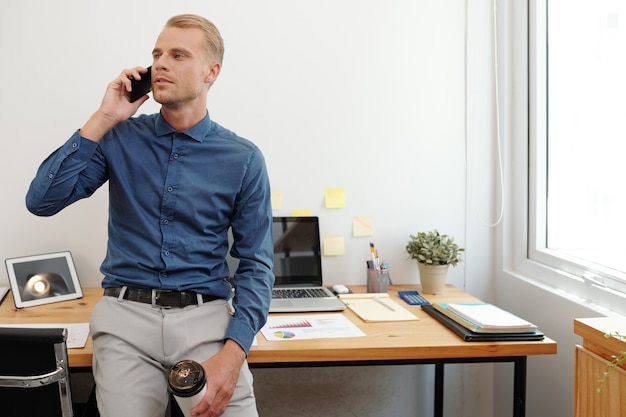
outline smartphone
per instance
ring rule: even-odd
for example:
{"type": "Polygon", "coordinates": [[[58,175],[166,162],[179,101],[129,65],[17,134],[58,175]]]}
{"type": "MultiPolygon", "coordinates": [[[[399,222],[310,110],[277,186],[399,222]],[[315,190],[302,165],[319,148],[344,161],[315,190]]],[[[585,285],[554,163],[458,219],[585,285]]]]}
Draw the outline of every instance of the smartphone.
{"type": "Polygon", "coordinates": [[[131,78],[131,84],[132,90],[129,94],[129,101],[133,102],[137,100],[145,95],[151,91],[151,67],[147,67],[147,73],[141,74],[141,80],[136,80],[133,78],[131,78]]]}

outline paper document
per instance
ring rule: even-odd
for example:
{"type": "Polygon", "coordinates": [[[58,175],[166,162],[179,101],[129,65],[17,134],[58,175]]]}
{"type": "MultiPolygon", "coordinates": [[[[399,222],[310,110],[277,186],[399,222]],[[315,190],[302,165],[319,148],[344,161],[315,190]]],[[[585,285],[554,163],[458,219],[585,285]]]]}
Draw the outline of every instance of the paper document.
{"type": "Polygon", "coordinates": [[[67,348],[82,348],[85,346],[89,332],[89,323],[68,323],[46,324],[6,324],[0,323],[0,327],[23,328],[68,328],[68,336],[66,342],[67,348]]]}
{"type": "Polygon", "coordinates": [[[532,330],[537,329],[535,325],[493,305],[488,303],[470,304],[455,304],[449,303],[447,306],[449,310],[476,324],[484,329],[499,329],[503,328],[510,329],[523,329],[532,330]]]}
{"type": "Polygon", "coordinates": [[[266,324],[260,331],[268,341],[279,340],[289,340],[331,338],[361,337],[366,335],[361,330],[342,314],[319,314],[317,315],[308,314],[296,316],[269,316],[266,324]]]}
{"type": "Polygon", "coordinates": [[[400,321],[418,320],[420,319],[408,310],[393,301],[387,293],[358,293],[354,294],[341,294],[337,296],[363,320],[367,322],[400,321]]]}

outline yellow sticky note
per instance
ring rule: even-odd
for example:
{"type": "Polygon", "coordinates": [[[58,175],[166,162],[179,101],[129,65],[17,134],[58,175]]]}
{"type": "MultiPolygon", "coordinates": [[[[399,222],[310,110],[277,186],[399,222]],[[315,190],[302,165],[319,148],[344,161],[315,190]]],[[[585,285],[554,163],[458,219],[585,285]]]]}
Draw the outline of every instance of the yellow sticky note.
{"type": "Polygon", "coordinates": [[[345,192],[344,188],[326,188],[325,193],[325,208],[345,208],[346,206],[345,192]]]}
{"type": "Polygon", "coordinates": [[[308,217],[312,216],[312,210],[308,209],[292,209],[291,215],[294,217],[308,217]]]}
{"type": "Polygon", "coordinates": [[[373,236],[373,220],[371,216],[355,216],[352,223],[353,237],[373,236]]]}
{"type": "Polygon", "coordinates": [[[283,194],[281,190],[272,190],[271,193],[271,202],[272,210],[276,211],[277,210],[281,210],[283,206],[283,194]]]}
{"type": "Polygon", "coordinates": [[[324,256],[339,256],[344,255],[345,251],[344,246],[344,237],[340,235],[330,235],[324,237],[323,244],[323,252],[324,256]]]}

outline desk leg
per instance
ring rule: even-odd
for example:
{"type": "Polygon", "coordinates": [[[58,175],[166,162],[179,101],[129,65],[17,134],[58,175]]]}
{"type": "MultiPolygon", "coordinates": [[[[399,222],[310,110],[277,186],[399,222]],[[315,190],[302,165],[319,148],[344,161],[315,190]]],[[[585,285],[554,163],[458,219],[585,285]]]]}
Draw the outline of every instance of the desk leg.
{"type": "Polygon", "coordinates": [[[444,391],[444,363],[435,363],[435,387],[434,410],[434,417],[443,417],[444,391]]]}
{"type": "Polygon", "coordinates": [[[525,417],[526,384],[527,360],[527,356],[514,358],[514,380],[513,417],[525,417]]]}

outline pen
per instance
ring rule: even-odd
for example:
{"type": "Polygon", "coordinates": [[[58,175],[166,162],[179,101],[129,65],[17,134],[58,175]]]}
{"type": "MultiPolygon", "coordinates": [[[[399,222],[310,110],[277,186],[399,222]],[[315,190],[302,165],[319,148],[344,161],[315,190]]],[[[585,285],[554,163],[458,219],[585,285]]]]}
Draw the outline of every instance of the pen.
{"type": "Polygon", "coordinates": [[[374,265],[374,269],[378,269],[380,268],[380,264],[378,256],[378,253],[373,242],[370,242],[370,250],[372,258],[373,263],[374,265]]]}
{"type": "Polygon", "coordinates": [[[377,296],[374,296],[373,299],[377,302],[381,304],[387,308],[392,311],[396,311],[396,310],[393,305],[392,305],[386,301],[377,296]]]}

